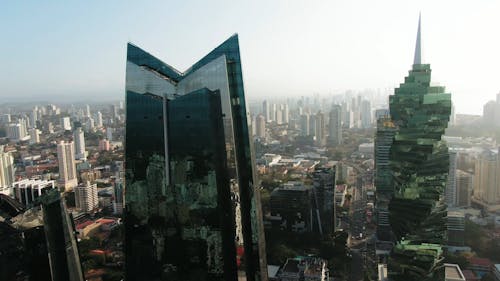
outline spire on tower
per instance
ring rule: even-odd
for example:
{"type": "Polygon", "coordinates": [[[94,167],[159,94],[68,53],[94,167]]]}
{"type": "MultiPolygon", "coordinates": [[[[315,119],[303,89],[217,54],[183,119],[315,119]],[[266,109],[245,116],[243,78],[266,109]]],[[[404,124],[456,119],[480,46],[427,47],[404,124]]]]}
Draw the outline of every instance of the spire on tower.
{"type": "Polygon", "coordinates": [[[419,64],[421,64],[421,14],[419,14],[419,18],[417,35],[415,51],[414,58],[414,65],[419,64]]]}

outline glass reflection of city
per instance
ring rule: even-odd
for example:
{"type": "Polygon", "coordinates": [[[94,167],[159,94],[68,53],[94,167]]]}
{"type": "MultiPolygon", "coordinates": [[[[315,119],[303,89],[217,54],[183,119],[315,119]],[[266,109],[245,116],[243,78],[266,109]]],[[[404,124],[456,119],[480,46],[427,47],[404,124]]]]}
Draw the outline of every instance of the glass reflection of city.
{"type": "Polygon", "coordinates": [[[262,225],[258,195],[255,191],[251,149],[248,128],[238,42],[238,36],[234,35],[203,58],[183,74],[132,44],[128,44],[126,86],[126,160],[125,234],[126,280],[236,280],[239,275],[245,275],[247,280],[262,280],[266,273],[263,234],[258,228],[262,225]],[[243,248],[244,256],[237,256],[237,248],[243,248]]]}

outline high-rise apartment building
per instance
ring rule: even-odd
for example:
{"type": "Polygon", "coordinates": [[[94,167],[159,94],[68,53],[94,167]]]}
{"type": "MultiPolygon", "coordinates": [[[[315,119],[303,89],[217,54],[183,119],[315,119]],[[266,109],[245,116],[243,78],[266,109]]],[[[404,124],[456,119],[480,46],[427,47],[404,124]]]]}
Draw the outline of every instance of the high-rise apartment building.
{"type": "Polygon", "coordinates": [[[89,212],[97,208],[99,203],[98,199],[97,184],[90,184],[90,181],[85,184],[81,184],[74,188],[75,196],[75,203],[77,208],[84,212],[89,212]]]}
{"type": "Polygon", "coordinates": [[[445,228],[446,206],[443,199],[449,170],[449,160],[448,149],[445,142],[441,140],[449,121],[451,109],[451,95],[445,92],[444,86],[431,86],[431,69],[429,64],[423,64],[421,60],[421,37],[419,21],[413,67],[404,81],[389,98],[391,118],[397,128],[391,148],[390,156],[391,168],[393,176],[394,194],[389,205],[391,228],[396,237],[400,241],[394,248],[388,264],[389,274],[395,280],[432,280],[426,279],[436,275],[435,269],[439,266],[442,255],[442,245],[445,239],[445,228]]]}
{"type": "Polygon", "coordinates": [[[64,188],[64,190],[71,190],[78,185],[77,175],[76,172],[75,155],[74,146],[73,142],[67,142],[61,141],[57,146],[57,151],[59,170],[59,186],[64,188]]]}
{"type": "Polygon", "coordinates": [[[370,101],[366,100],[363,100],[361,103],[360,109],[361,121],[361,127],[364,128],[370,128],[372,125],[372,116],[371,105],[370,101]]]}
{"type": "Polygon", "coordinates": [[[493,207],[496,205],[500,204],[500,154],[487,150],[478,156],[475,166],[473,198],[475,202],[487,207],[493,207]]]}
{"type": "Polygon", "coordinates": [[[10,140],[15,142],[28,140],[30,137],[27,133],[27,128],[24,119],[20,118],[16,123],[12,123],[8,125],[7,130],[7,136],[10,140]]]}
{"type": "Polygon", "coordinates": [[[62,117],[61,120],[61,126],[63,130],[70,131],[72,127],[71,126],[70,117],[62,117]]]}
{"type": "Polygon", "coordinates": [[[270,122],[271,121],[270,112],[270,106],[267,100],[264,100],[263,103],[263,107],[262,114],[264,115],[266,122],[270,122]]]}
{"type": "Polygon", "coordinates": [[[102,113],[99,111],[98,110],[95,114],[94,118],[95,124],[96,126],[100,128],[103,127],[103,120],[102,113]]]}
{"type": "Polygon", "coordinates": [[[11,186],[14,181],[14,160],[10,152],[4,152],[4,146],[0,144],[0,189],[4,188],[8,188],[11,187],[11,186]]]}
{"type": "Polygon", "coordinates": [[[248,125],[237,34],[235,34],[182,74],[178,71],[132,44],[128,44],[126,80],[126,147],[125,235],[126,277],[127,281],[140,280],[237,280],[239,276],[250,280],[267,280],[267,270],[259,189],[255,179],[253,153],[248,125]],[[236,246],[245,248],[241,266],[236,263],[236,246]],[[243,239],[236,239],[235,225],[241,225],[243,239]],[[240,212],[236,214],[233,207],[238,202],[240,212]],[[236,224],[235,218],[242,218],[236,224]]]}
{"type": "Polygon", "coordinates": [[[309,124],[310,126],[309,115],[307,114],[303,114],[301,115],[300,116],[300,135],[305,136],[309,135],[309,124]]]}
{"type": "Polygon", "coordinates": [[[87,152],[86,154],[85,145],[85,140],[84,133],[81,127],[78,127],[74,130],[73,135],[73,140],[75,148],[75,159],[80,160],[86,160],[87,152]]]}
{"type": "Polygon", "coordinates": [[[36,128],[31,128],[30,131],[30,144],[36,144],[40,142],[40,130],[39,130],[36,128]]]}
{"type": "Polygon", "coordinates": [[[325,116],[320,110],[316,115],[315,121],[316,119],[314,130],[315,144],[318,146],[324,146],[325,144],[325,131],[326,127],[325,122],[325,116]]]}
{"type": "Polygon", "coordinates": [[[328,141],[330,145],[335,146],[342,144],[342,131],[341,118],[342,108],[338,105],[333,105],[329,115],[329,134],[328,141]]]}
{"type": "Polygon", "coordinates": [[[266,123],[265,118],[263,115],[259,114],[256,118],[256,136],[260,138],[265,138],[266,134],[266,126],[265,128],[266,123]]]}

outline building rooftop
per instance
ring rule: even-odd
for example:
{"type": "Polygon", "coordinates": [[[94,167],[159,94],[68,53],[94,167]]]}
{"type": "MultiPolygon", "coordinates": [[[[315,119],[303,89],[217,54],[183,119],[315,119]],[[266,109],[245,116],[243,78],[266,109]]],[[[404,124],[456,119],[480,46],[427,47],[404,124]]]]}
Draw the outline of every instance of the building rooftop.
{"type": "Polygon", "coordinates": [[[458,281],[462,280],[464,281],[466,280],[460,268],[457,264],[445,264],[445,281],[458,281]]]}
{"type": "Polygon", "coordinates": [[[477,257],[472,257],[468,259],[468,260],[471,266],[478,266],[487,267],[491,267],[492,263],[490,259],[477,257]]]}

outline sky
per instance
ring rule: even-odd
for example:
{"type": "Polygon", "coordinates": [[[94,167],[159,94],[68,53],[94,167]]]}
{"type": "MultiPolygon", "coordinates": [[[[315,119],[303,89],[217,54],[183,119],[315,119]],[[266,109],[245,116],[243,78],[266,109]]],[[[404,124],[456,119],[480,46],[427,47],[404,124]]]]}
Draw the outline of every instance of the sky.
{"type": "Polygon", "coordinates": [[[124,98],[126,43],[131,42],[146,50],[167,63],[183,71],[234,33],[239,34],[245,88],[248,99],[276,96],[297,96],[338,94],[350,89],[361,92],[367,89],[392,89],[402,83],[412,65],[419,11],[422,15],[422,38],[423,62],[431,64],[433,81],[442,85],[451,93],[457,113],[481,114],[484,103],[495,98],[500,91],[500,1],[493,0],[467,1],[448,0],[432,1],[370,0],[295,1],[291,0],[253,1],[154,1],[91,0],[87,1],[1,1],[0,9],[0,102],[51,100],[97,101],[101,99],[119,99],[124,98]]]}

